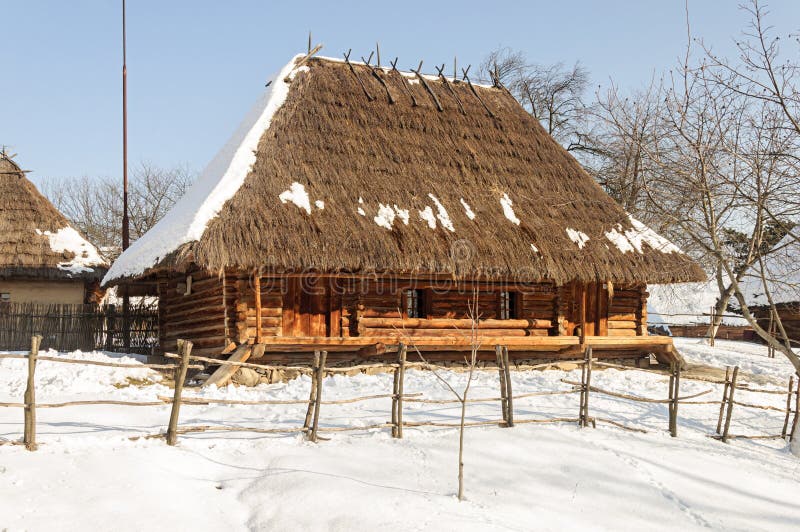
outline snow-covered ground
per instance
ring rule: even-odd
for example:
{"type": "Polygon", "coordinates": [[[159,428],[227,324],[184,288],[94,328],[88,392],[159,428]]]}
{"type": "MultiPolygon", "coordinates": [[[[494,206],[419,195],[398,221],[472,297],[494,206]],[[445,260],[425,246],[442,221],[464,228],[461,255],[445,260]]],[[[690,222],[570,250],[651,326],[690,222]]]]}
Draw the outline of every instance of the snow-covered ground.
{"type": "MultiPolygon", "coordinates": [[[[39,451],[29,452],[16,445],[0,445],[0,530],[156,530],[165,529],[220,530],[527,530],[575,528],[626,530],[657,529],[796,530],[800,521],[800,460],[790,455],[781,440],[733,440],[728,446],[710,438],[717,421],[718,405],[682,405],[678,438],[668,437],[666,405],[638,403],[592,394],[591,414],[648,431],[634,434],[602,423],[595,429],[579,429],[572,424],[522,424],[510,429],[491,426],[469,429],[466,438],[466,502],[456,501],[457,431],[449,428],[406,428],[404,440],[392,439],[387,430],[324,434],[329,440],[312,445],[296,434],[210,433],[182,435],[178,447],[169,447],[161,440],[129,438],[165,430],[170,407],[82,406],[37,410],[39,451]]],[[[150,371],[50,363],[42,361],[37,368],[37,402],[88,399],[152,400],[171,391],[150,371]]],[[[716,365],[737,364],[757,377],[758,386],[784,389],[792,367],[782,359],[768,359],[764,347],[720,340],[713,349],[694,339],[675,341],[690,362],[716,365]]],[[[185,405],[180,423],[269,427],[302,425],[305,409],[300,405],[274,406],[185,405]]],[[[666,398],[668,377],[636,371],[595,371],[592,382],[602,388],[651,397],[666,398]]],[[[322,407],[322,426],[359,426],[388,420],[389,399],[322,407]]],[[[186,392],[191,395],[249,399],[305,399],[308,394],[308,377],[282,384],[186,392]]],[[[391,389],[391,375],[327,378],[323,392],[326,400],[384,393],[391,389]]],[[[576,417],[577,395],[532,397],[515,402],[516,418],[576,417]]],[[[736,410],[732,434],[779,434],[784,419],[779,412],[736,410]]],[[[514,372],[514,393],[568,388],[561,378],[579,380],[578,371],[514,372]]],[[[0,402],[21,402],[25,377],[23,360],[0,360],[0,402]]],[[[405,420],[456,421],[457,406],[406,403],[405,420]]],[[[423,392],[427,397],[448,398],[448,393],[430,372],[408,371],[406,393],[423,392]]],[[[0,440],[18,440],[22,431],[22,410],[0,407],[0,440]]],[[[497,397],[497,374],[482,371],[473,385],[472,397],[497,397]]],[[[706,382],[683,380],[682,395],[714,389],[698,400],[719,400],[721,386],[706,382]]],[[[497,419],[500,406],[496,402],[469,405],[470,420],[497,419]]],[[[785,396],[747,394],[745,401],[782,406],[785,396]]],[[[444,372],[453,383],[464,383],[465,373],[444,372]]],[[[112,355],[71,353],[63,356],[105,359],[112,355]]]]}

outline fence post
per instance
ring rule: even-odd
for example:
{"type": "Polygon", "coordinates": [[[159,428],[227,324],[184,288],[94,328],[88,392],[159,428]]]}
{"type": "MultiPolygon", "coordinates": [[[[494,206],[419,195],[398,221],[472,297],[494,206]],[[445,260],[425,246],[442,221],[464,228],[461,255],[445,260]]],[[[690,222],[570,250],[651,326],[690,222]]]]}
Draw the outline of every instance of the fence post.
{"type": "Polygon", "coordinates": [[[579,401],[579,414],[578,423],[580,427],[584,426],[585,411],[586,391],[586,381],[587,365],[585,361],[586,357],[584,353],[584,362],[581,366],[582,373],[581,374],[581,379],[579,401]]]}
{"type": "Polygon", "coordinates": [[[798,428],[798,418],[800,418],[800,372],[797,376],[797,387],[795,392],[796,396],[795,411],[794,419],[792,423],[792,428],[791,433],[789,438],[791,442],[798,436],[797,432],[798,428]]]}
{"type": "Polygon", "coordinates": [[[786,404],[786,413],[781,435],[784,440],[787,437],[788,427],[791,416],[792,410],[792,400],[794,393],[794,377],[790,376],[788,387],[787,399],[786,404]]]}
{"type": "Polygon", "coordinates": [[[24,394],[24,429],[23,442],[27,450],[32,451],[37,450],[36,437],[35,389],[35,371],[39,348],[42,338],[41,336],[36,335],[31,338],[31,347],[28,359],[28,372],[27,385],[24,394]]]}
{"type": "Polygon", "coordinates": [[[677,422],[679,401],[680,379],[681,368],[679,363],[673,361],[672,368],[672,374],[670,378],[671,387],[670,392],[670,399],[671,399],[669,411],[670,415],[669,425],[670,435],[673,437],[677,437],[677,422]]]}
{"type": "MultiPolygon", "coordinates": [[[[592,369],[592,358],[593,352],[591,347],[587,347],[585,353],[586,379],[584,401],[584,411],[583,426],[588,427],[590,419],[589,412],[589,406],[590,392],[592,369]]],[[[593,427],[594,425],[594,421],[592,421],[593,427]]]]}
{"type": "Polygon", "coordinates": [[[106,307],[105,326],[105,351],[113,351],[113,333],[115,326],[115,307],[112,303],[106,307]]]}
{"type": "Polygon", "coordinates": [[[734,367],[730,385],[727,403],[727,411],[725,423],[722,435],[722,442],[727,443],[729,431],[732,415],[734,395],[738,374],[739,366],[734,367]]]}
{"type": "Polygon", "coordinates": [[[714,325],[716,317],[716,310],[715,306],[711,306],[710,319],[710,325],[709,329],[710,337],[710,347],[715,347],[715,341],[716,331],[714,325]]]}
{"type": "Polygon", "coordinates": [[[173,446],[177,443],[177,429],[182,391],[188,368],[189,358],[193,345],[190,341],[178,340],[178,350],[181,357],[179,366],[176,369],[173,401],[166,439],[168,445],[173,446]]]}
{"type": "Polygon", "coordinates": [[[726,370],[725,380],[722,397],[720,404],[720,407],[718,421],[716,429],[716,433],[721,436],[722,430],[722,425],[725,408],[727,401],[727,397],[730,384],[731,374],[731,367],[727,365],[726,370]]]}
{"type": "Polygon", "coordinates": [[[400,344],[399,357],[399,371],[397,399],[397,420],[396,431],[398,439],[403,437],[403,406],[404,384],[404,378],[407,355],[407,348],[405,344],[400,344]]]}
{"type": "Polygon", "coordinates": [[[327,355],[327,351],[322,351],[320,355],[320,363],[317,372],[317,387],[315,401],[315,406],[313,418],[313,423],[311,431],[311,441],[317,442],[317,438],[318,426],[321,402],[323,385],[323,381],[325,376],[325,366],[327,355]]]}
{"type": "Polygon", "coordinates": [[[307,436],[308,436],[311,425],[312,418],[316,402],[317,384],[317,374],[320,361],[320,352],[315,349],[311,375],[311,384],[308,405],[303,428],[304,428],[307,436]]]}
{"type": "Polygon", "coordinates": [[[504,345],[502,349],[503,363],[503,368],[505,377],[506,393],[506,421],[508,427],[514,427],[513,410],[513,394],[510,370],[509,355],[508,348],[504,345]]]}
{"type": "Polygon", "coordinates": [[[503,421],[507,427],[508,421],[507,412],[508,414],[507,401],[507,393],[506,378],[502,350],[502,346],[496,345],[495,347],[500,386],[501,409],[503,421]]]}

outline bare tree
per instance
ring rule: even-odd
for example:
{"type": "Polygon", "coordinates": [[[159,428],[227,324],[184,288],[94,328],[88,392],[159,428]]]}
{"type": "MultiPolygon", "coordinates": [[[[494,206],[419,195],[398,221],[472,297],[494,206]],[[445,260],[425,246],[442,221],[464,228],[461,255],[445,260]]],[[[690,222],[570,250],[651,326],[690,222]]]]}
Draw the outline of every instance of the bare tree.
{"type": "Polygon", "coordinates": [[[551,136],[563,144],[568,150],[581,149],[580,131],[586,110],[583,99],[589,83],[589,73],[577,62],[570,68],[561,63],[549,65],[541,65],[529,62],[524,53],[507,48],[501,48],[490,53],[481,64],[481,74],[484,79],[491,79],[494,75],[502,82],[529,113],[539,120],[551,136]]]}
{"type": "MultiPolygon", "coordinates": [[[[105,254],[113,259],[119,254],[121,247],[122,189],[121,180],[114,178],[91,178],[83,177],[44,181],[43,192],[91,241],[104,250],[105,254]]],[[[129,213],[132,240],[137,239],[155,225],[184,193],[194,179],[194,175],[185,167],[165,169],[142,161],[132,169],[129,185],[129,213]]]]}
{"type": "MultiPolygon", "coordinates": [[[[460,403],[459,441],[458,462],[458,500],[463,502],[465,489],[464,478],[464,452],[465,442],[464,438],[466,415],[466,409],[469,393],[477,364],[477,354],[481,346],[478,334],[478,323],[480,319],[478,300],[478,289],[474,287],[472,296],[468,306],[468,316],[471,324],[469,332],[470,348],[469,357],[464,359],[467,370],[467,381],[463,389],[459,391],[430,364],[428,368],[434,375],[460,403]]],[[[422,361],[428,363],[410,336],[406,339],[422,361]]]]}

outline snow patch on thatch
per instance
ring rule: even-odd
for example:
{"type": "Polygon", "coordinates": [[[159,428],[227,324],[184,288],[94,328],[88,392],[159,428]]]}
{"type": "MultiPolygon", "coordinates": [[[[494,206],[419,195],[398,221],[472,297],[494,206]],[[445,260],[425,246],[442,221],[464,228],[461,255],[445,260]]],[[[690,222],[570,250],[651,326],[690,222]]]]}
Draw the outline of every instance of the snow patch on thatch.
{"type": "Polygon", "coordinates": [[[590,239],[586,234],[581,231],[571,228],[567,228],[566,232],[570,239],[577,244],[579,249],[583,249],[586,244],[590,239]]]}
{"type": "Polygon", "coordinates": [[[105,264],[105,261],[98,251],[96,247],[83,238],[80,233],[70,226],[66,226],[54,232],[36,230],[36,234],[47,236],[49,240],[50,248],[57,253],[66,253],[75,256],[70,260],[58,263],[58,268],[74,274],[87,273],[94,271],[95,267],[105,264]]]}
{"type": "Polygon", "coordinates": [[[304,185],[296,182],[293,182],[289,189],[286,190],[279,195],[279,199],[283,204],[292,203],[298,207],[306,211],[307,214],[311,214],[311,205],[308,193],[306,191],[304,185]]]}
{"type": "Polygon", "coordinates": [[[505,217],[513,223],[520,226],[521,221],[516,215],[513,209],[513,201],[509,197],[507,193],[504,193],[500,200],[500,201],[505,217]]]}

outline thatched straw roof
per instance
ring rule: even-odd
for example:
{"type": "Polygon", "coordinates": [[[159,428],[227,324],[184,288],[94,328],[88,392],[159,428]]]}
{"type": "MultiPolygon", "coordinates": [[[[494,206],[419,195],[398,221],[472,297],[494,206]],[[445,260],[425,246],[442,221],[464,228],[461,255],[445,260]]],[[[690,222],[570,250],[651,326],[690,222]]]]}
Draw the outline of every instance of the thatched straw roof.
{"type": "Polygon", "coordinates": [[[17,164],[4,153],[0,153],[0,279],[18,278],[35,279],[100,279],[109,267],[94,246],[87,241],[70,225],[68,221],[36,188],[25,176],[17,164]]]}
{"type": "Polygon", "coordinates": [[[142,275],[192,262],[212,270],[233,267],[270,271],[393,272],[534,279],[665,283],[705,279],[699,267],[670,243],[630,218],[593,180],[576,161],[501,87],[483,87],[417,75],[327,59],[314,58],[298,69],[292,61],[272,82],[271,90],[239,132],[170,215],[124,253],[112,267],[105,281],[142,275]]]}

